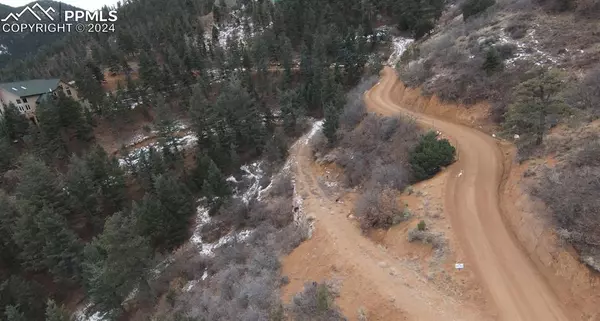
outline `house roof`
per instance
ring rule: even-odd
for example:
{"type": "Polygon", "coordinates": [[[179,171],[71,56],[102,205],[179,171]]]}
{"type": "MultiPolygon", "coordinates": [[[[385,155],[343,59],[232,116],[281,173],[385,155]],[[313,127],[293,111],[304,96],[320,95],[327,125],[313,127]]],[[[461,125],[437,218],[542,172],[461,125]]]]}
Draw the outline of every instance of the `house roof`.
{"type": "Polygon", "coordinates": [[[21,81],[17,82],[5,83],[0,83],[0,88],[6,91],[21,97],[25,97],[45,93],[52,91],[56,89],[61,79],[37,79],[35,80],[21,81]]]}

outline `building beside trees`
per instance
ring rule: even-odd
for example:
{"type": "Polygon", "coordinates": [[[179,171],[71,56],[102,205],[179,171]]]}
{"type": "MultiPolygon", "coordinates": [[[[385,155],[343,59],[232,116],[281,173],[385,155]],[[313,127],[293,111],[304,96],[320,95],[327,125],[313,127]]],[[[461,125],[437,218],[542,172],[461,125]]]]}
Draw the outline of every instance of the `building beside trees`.
{"type": "Polygon", "coordinates": [[[4,115],[8,107],[13,105],[16,110],[34,123],[37,123],[36,110],[40,103],[45,99],[58,97],[60,92],[69,97],[76,101],[82,100],[73,82],[67,82],[57,79],[37,79],[25,81],[20,81],[8,83],[0,83],[0,115],[4,115]]]}

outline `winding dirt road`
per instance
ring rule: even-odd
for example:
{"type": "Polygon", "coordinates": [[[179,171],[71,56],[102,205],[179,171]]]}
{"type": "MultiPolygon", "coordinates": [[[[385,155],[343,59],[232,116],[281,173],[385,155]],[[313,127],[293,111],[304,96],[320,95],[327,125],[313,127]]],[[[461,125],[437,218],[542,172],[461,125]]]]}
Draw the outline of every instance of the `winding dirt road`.
{"type": "MultiPolygon", "coordinates": [[[[303,199],[302,204],[303,212],[315,218],[315,230],[311,238],[303,243],[283,260],[283,274],[291,277],[291,284],[285,291],[292,294],[299,292],[303,283],[310,280],[324,281],[318,278],[329,274],[325,279],[342,279],[341,296],[337,301],[346,316],[352,317],[362,305],[370,309],[369,320],[393,321],[398,320],[456,321],[461,320],[475,321],[492,320],[475,307],[464,303],[436,289],[426,279],[406,265],[405,261],[363,235],[354,222],[346,217],[354,210],[352,204],[337,203],[335,197],[327,193],[319,182],[319,175],[314,169],[313,154],[307,139],[301,140],[305,143],[295,145],[291,150],[290,159],[294,164],[296,193],[303,199]]],[[[285,300],[290,300],[289,294],[285,300]]]]}
{"type": "Polygon", "coordinates": [[[419,122],[427,126],[432,126],[451,138],[458,149],[459,160],[449,168],[450,173],[445,188],[444,211],[451,220],[454,231],[467,255],[466,268],[475,269],[479,281],[487,291],[497,313],[495,319],[511,321],[540,321],[569,320],[565,313],[565,309],[523,249],[505,225],[502,219],[499,193],[503,170],[503,155],[495,139],[474,129],[425,115],[412,112],[393,102],[398,82],[394,69],[386,67],[382,73],[382,78],[379,84],[366,93],[365,99],[370,110],[385,115],[400,113],[414,117],[419,122]]]}

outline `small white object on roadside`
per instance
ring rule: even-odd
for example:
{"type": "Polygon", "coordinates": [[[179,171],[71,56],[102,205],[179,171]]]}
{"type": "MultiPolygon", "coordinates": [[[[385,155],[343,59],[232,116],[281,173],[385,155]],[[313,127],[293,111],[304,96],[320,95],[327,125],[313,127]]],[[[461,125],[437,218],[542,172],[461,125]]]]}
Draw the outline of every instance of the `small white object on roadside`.
{"type": "Polygon", "coordinates": [[[461,177],[463,174],[463,170],[461,170],[457,176],[457,177],[461,177]]]}
{"type": "Polygon", "coordinates": [[[514,139],[519,139],[520,137],[520,135],[516,134],[514,135],[514,139]]]}
{"type": "Polygon", "coordinates": [[[457,270],[461,270],[464,269],[464,263],[457,263],[456,262],[455,267],[457,270]]]}
{"type": "Polygon", "coordinates": [[[496,135],[494,134],[491,135],[493,136],[491,137],[496,138],[496,135]]]}

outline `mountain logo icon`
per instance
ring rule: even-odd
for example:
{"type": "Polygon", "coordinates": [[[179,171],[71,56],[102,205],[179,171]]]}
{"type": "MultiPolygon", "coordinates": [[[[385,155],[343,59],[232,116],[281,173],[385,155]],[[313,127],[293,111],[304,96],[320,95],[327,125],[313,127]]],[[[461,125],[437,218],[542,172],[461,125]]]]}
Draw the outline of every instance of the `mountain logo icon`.
{"type": "Polygon", "coordinates": [[[50,12],[55,13],[56,11],[54,8],[50,7],[48,9],[44,9],[39,3],[37,3],[31,7],[27,6],[19,13],[12,13],[8,14],[5,18],[1,19],[2,22],[6,22],[10,20],[18,21],[21,16],[27,12],[28,12],[35,17],[38,21],[42,21],[42,18],[33,10],[36,9],[44,13],[45,16],[52,21],[54,21],[54,19],[50,14],[50,12]]]}

